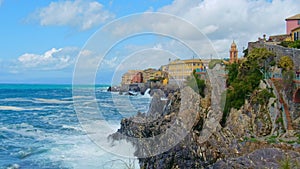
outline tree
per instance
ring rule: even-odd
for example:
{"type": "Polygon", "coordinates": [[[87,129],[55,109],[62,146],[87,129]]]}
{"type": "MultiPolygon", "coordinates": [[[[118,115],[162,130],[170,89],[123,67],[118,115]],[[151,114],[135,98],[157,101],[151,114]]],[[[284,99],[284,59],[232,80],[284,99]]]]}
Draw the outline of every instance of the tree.
{"type": "Polygon", "coordinates": [[[246,76],[244,75],[249,74],[250,71],[262,70],[268,70],[270,66],[270,64],[274,59],[275,54],[274,53],[269,51],[265,48],[255,48],[249,53],[246,59],[244,59],[239,68],[240,72],[239,76],[246,76]]]}
{"type": "Polygon", "coordinates": [[[259,62],[260,61],[263,59],[265,59],[272,56],[276,56],[275,55],[274,53],[269,51],[265,48],[254,48],[249,54],[248,52],[247,60],[255,61],[255,60],[259,62]]]}
{"type": "Polygon", "coordinates": [[[292,70],[294,66],[293,60],[288,56],[282,56],[279,61],[278,64],[278,66],[284,70],[285,71],[292,70]]]}
{"type": "Polygon", "coordinates": [[[239,65],[236,63],[232,63],[234,64],[226,65],[226,69],[228,72],[227,86],[228,86],[236,79],[238,75],[238,71],[239,65]]]}
{"type": "Polygon", "coordinates": [[[249,56],[248,55],[248,48],[243,50],[244,56],[245,57],[249,56]]]}
{"type": "Polygon", "coordinates": [[[194,88],[194,91],[198,93],[203,97],[205,96],[204,91],[206,86],[205,84],[205,80],[200,79],[196,73],[195,69],[192,74],[190,75],[192,76],[188,76],[186,80],[186,85],[190,86],[193,90],[194,88]]]}
{"type": "Polygon", "coordinates": [[[244,59],[241,64],[232,64],[227,66],[226,68],[229,72],[228,73],[228,77],[227,82],[229,86],[227,92],[226,102],[225,105],[221,122],[222,127],[226,124],[226,120],[230,112],[231,108],[235,108],[238,109],[244,104],[246,99],[258,88],[260,81],[264,78],[261,69],[265,69],[266,63],[270,59],[268,58],[273,58],[274,54],[263,47],[262,49],[254,49],[250,52],[248,54],[247,58],[244,59]]]}

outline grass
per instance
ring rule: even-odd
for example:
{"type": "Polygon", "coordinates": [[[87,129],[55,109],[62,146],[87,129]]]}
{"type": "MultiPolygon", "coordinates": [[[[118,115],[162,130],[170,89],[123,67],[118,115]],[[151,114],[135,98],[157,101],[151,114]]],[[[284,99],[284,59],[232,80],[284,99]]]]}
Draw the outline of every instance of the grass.
{"type": "Polygon", "coordinates": [[[286,156],[283,160],[279,161],[280,167],[279,165],[279,169],[298,169],[300,167],[299,163],[295,160],[293,160],[288,156],[286,156]]]}
{"type": "Polygon", "coordinates": [[[277,141],[277,136],[272,136],[268,137],[266,141],[271,144],[272,143],[276,143],[277,141]]]}
{"type": "Polygon", "coordinates": [[[257,138],[253,137],[250,138],[246,137],[245,136],[244,141],[254,142],[258,142],[257,138]]]}

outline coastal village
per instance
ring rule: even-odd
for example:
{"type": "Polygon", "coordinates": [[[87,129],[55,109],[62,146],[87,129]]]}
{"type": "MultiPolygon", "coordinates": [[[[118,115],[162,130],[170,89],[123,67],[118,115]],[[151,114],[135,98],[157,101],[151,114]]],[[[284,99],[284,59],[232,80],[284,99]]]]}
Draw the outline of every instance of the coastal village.
{"type": "MultiPolygon", "coordinates": [[[[135,95],[139,92],[143,94],[149,87],[150,89],[157,88],[161,88],[168,85],[175,86],[180,86],[186,83],[186,80],[195,72],[196,77],[205,81],[208,75],[207,70],[212,69],[217,65],[219,65],[217,69],[223,77],[228,78],[228,71],[225,67],[234,64],[238,64],[242,65],[245,60],[247,60],[247,54],[256,49],[265,49],[274,55],[273,63],[268,63],[273,67],[263,71],[264,79],[267,80],[270,85],[276,89],[276,93],[282,107],[284,114],[285,128],[292,130],[293,121],[298,120],[293,124],[300,128],[300,58],[300,47],[299,43],[300,37],[300,14],[299,14],[286,18],[286,33],[279,35],[272,35],[267,39],[266,35],[259,37],[257,41],[248,43],[248,48],[243,52],[244,56],[238,56],[239,51],[236,43],[233,41],[229,49],[228,58],[222,59],[194,59],[182,60],[178,59],[170,61],[167,65],[162,65],[159,69],[149,68],[142,70],[128,70],[122,77],[121,87],[114,90],[118,91],[126,92],[130,95],[135,95]],[[274,63],[279,63],[284,56],[291,60],[292,67],[289,68],[292,73],[293,81],[291,86],[292,88],[290,94],[286,93],[279,84],[282,84],[284,79],[283,74],[283,68],[274,63]],[[299,46],[288,46],[285,44],[292,44],[297,42],[299,46]]],[[[225,86],[226,89],[229,86],[225,86]]]]}
{"type": "MultiPolygon", "coordinates": [[[[286,32],[280,35],[262,36],[255,42],[248,42],[248,48],[243,51],[244,56],[238,56],[238,45],[233,41],[229,46],[228,58],[203,60],[199,59],[178,60],[170,60],[167,65],[162,65],[159,69],[150,68],[143,70],[130,70],[122,76],[121,88],[115,90],[121,93],[131,91],[144,93],[147,88],[160,90],[164,90],[154,94],[149,111],[145,114],[138,113],[135,117],[121,120],[121,128],[112,137],[117,140],[122,139],[118,134],[122,134],[133,138],[154,137],[170,129],[174,124],[187,123],[185,124],[195,123],[183,140],[165,153],[153,156],[144,152],[160,151],[161,147],[153,143],[138,143],[129,139],[136,147],[143,147],[135,152],[137,157],[147,156],[147,158],[139,158],[140,168],[190,168],[278,168],[284,166],[288,168],[299,168],[300,122],[300,25],[300,14],[286,18],[286,32]],[[144,119],[154,119],[154,122],[142,124],[131,122],[131,118],[144,119]],[[176,84],[179,90],[165,92],[164,87],[176,84]],[[197,86],[190,85],[190,80],[194,75],[197,86]],[[182,119],[175,119],[179,112],[184,114],[182,119]],[[169,100],[160,99],[167,96],[169,100]],[[154,145],[148,148],[148,144],[154,145]],[[199,93],[201,97],[199,102],[199,93]]],[[[162,143],[166,145],[172,145],[173,139],[169,138],[162,143]]],[[[186,126],[175,125],[176,130],[180,130],[186,126]]]]}
{"type": "MultiPolygon", "coordinates": [[[[226,75],[225,66],[234,63],[241,63],[245,56],[238,56],[239,51],[238,50],[237,44],[233,41],[229,48],[228,57],[223,59],[203,59],[195,58],[186,60],[182,60],[178,59],[174,60],[169,60],[169,63],[166,65],[162,65],[159,69],[152,68],[148,68],[144,70],[129,70],[122,76],[121,87],[115,90],[127,91],[131,89],[136,90],[137,87],[142,88],[150,88],[154,86],[165,86],[169,84],[172,85],[179,85],[185,82],[186,79],[195,71],[199,78],[204,79],[206,74],[206,70],[215,66],[215,64],[219,63],[224,71],[226,75]]],[[[300,24],[300,14],[295,15],[286,19],[286,33],[281,35],[272,35],[267,39],[266,35],[258,38],[258,41],[254,42],[249,42],[248,47],[243,53],[247,52],[247,53],[251,52],[254,48],[265,48],[270,51],[276,54],[276,61],[277,63],[282,56],[289,56],[293,60],[294,66],[293,68],[296,80],[299,80],[300,70],[300,54],[299,49],[287,47],[280,44],[291,42],[296,42],[299,40],[300,24]]],[[[281,78],[281,73],[280,69],[277,69],[272,72],[268,72],[274,77],[281,78]]],[[[298,96],[299,92],[294,96],[298,96]]]]}

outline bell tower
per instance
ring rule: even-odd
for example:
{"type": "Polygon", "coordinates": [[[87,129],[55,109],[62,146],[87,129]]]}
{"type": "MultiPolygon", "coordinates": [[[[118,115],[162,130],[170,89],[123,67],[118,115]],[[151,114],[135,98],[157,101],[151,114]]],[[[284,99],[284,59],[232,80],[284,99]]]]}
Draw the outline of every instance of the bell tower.
{"type": "Polygon", "coordinates": [[[230,61],[228,62],[233,63],[237,62],[236,63],[239,61],[238,60],[238,53],[237,46],[234,41],[233,41],[231,45],[230,54],[230,61]]]}

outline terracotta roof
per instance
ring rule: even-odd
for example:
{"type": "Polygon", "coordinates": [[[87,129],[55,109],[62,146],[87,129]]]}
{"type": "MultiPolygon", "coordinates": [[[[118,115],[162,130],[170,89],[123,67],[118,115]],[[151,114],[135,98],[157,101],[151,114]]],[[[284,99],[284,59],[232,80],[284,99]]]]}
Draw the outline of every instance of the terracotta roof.
{"type": "Polygon", "coordinates": [[[287,20],[296,20],[300,19],[300,14],[299,14],[292,16],[288,18],[285,19],[287,20]]]}

